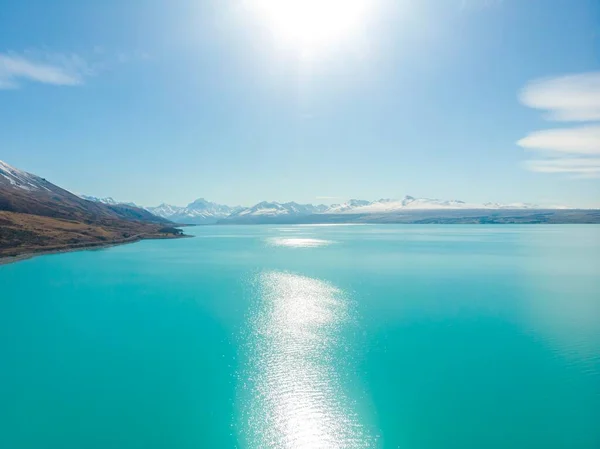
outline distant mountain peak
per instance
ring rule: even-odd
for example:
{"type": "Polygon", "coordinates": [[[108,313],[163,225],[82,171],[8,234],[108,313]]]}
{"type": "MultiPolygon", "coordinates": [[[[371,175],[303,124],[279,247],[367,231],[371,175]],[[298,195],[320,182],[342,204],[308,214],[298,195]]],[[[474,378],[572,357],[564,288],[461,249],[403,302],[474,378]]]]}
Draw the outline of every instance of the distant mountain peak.
{"type": "Polygon", "coordinates": [[[205,207],[216,204],[217,203],[214,203],[210,202],[203,198],[198,198],[192,202],[187,205],[188,208],[194,208],[205,207]]]}
{"type": "Polygon", "coordinates": [[[94,202],[97,202],[105,204],[118,204],[117,200],[116,202],[112,197],[102,197],[104,198],[87,195],[81,194],[82,195],[78,195],[83,199],[94,202]]]}
{"type": "Polygon", "coordinates": [[[242,208],[224,205],[209,201],[204,198],[199,198],[184,207],[163,203],[155,207],[146,207],[146,210],[160,217],[165,218],[178,223],[187,224],[212,224],[231,215],[242,208]]]}
{"type": "Polygon", "coordinates": [[[135,204],[136,203],[130,202],[118,201],[111,197],[98,197],[80,194],[79,197],[86,200],[98,203],[109,205],[124,205],[143,209],[142,207],[135,204]]]}

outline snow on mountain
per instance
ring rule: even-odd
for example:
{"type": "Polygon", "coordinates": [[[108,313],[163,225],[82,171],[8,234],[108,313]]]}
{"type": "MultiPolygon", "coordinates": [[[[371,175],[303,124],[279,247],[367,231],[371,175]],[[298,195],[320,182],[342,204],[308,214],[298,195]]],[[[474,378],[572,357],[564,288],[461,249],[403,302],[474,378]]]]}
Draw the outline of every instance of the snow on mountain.
{"type": "Polygon", "coordinates": [[[89,201],[97,202],[105,204],[113,205],[120,204],[111,197],[99,198],[99,197],[84,195],[79,195],[81,198],[89,201]]]}
{"type": "MultiPolygon", "coordinates": [[[[236,222],[254,221],[279,217],[287,219],[317,214],[335,215],[340,214],[382,214],[416,210],[460,210],[489,209],[540,209],[538,205],[526,203],[515,203],[505,204],[488,202],[483,204],[469,203],[458,200],[443,200],[406,196],[401,199],[383,199],[372,201],[352,199],[344,203],[329,206],[323,205],[301,204],[294,202],[283,203],[264,201],[250,207],[232,207],[208,201],[202,197],[185,206],[176,206],[164,203],[155,207],[146,207],[145,209],[155,215],[177,223],[188,224],[213,224],[225,219],[230,219],[236,222]]],[[[100,198],[81,195],[82,198],[111,205],[120,204],[134,205],[131,203],[120,203],[112,198],[100,198]]]]}
{"type": "Polygon", "coordinates": [[[108,223],[105,220],[112,220],[107,226],[121,226],[113,220],[137,221],[155,223],[164,223],[164,221],[139,208],[129,207],[124,204],[104,204],[99,201],[89,201],[62,188],[37,175],[15,168],[4,162],[0,161],[0,211],[6,211],[55,218],[62,218],[90,224],[108,223]]]}
{"type": "Polygon", "coordinates": [[[356,208],[368,206],[373,203],[363,200],[350,199],[348,202],[340,204],[333,204],[322,212],[333,214],[336,213],[343,213],[347,211],[350,211],[356,208]]]}
{"type": "MultiPolygon", "coordinates": [[[[495,209],[538,209],[541,207],[535,204],[529,203],[512,203],[504,204],[487,202],[483,204],[484,208],[495,209]]],[[[558,206],[552,206],[551,209],[559,208],[559,209],[564,207],[558,206]]]]}
{"type": "Polygon", "coordinates": [[[309,204],[299,204],[295,202],[281,203],[264,201],[249,208],[242,209],[235,213],[231,214],[229,218],[244,217],[270,217],[293,216],[304,216],[324,212],[328,208],[322,205],[316,206],[309,204]]]}
{"type": "Polygon", "coordinates": [[[213,217],[222,217],[230,215],[236,208],[208,201],[203,198],[200,198],[191,203],[186,207],[187,213],[192,216],[213,217]]]}
{"type": "Polygon", "coordinates": [[[232,216],[256,216],[260,215],[263,216],[276,216],[289,213],[290,212],[281,205],[281,204],[273,202],[269,202],[263,201],[249,208],[243,209],[232,216]]]}
{"type": "Polygon", "coordinates": [[[382,199],[364,204],[358,204],[355,206],[344,210],[345,213],[386,213],[409,209],[411,210],[446,209],[472,209],[477,208],[477,205],[471,204],[456,200],[443,200],[435,199],[417,198],[410,196],[405,196],[402,200],[388,199],[382,199]]]}
{"type": "Polygon", "coordinates": [[[382,199],[372,202],[361,200],[351,200],[346,203],[333,205],[324,212],[328,214],[357,214],[380,213],[388,213],[409,210],[448,210],[463,209],[467,210],[480,209],[535,209],[540,207],[535,205],[526,203],[514,203],[510,204],[490,203],[479,204],[473,203],[468,203],[458,200],[446,200],[422,198],[417,198],[410,196],[405,196],[402,200],[388,199],[382,199]]]}
{"type": "Polygon", "coordinates": [[[255,222],[275,218],[283,218],[287,219],[317,214],[335,215],[340,214],[381,214],[415,210],[459,210],[488,209],[535,209],[540,207],[532,204],[524,203],[501,204],[497,203],[486,203],[482,204],[468,203],[458,200],[447,200],[420,198],[406,196],[402,199],[383,199],[372,201],[353,199],[341,204],[336,204],[329,206],[322,205],[302,204],[294,202],[283,203],[264,201],[250,207],[231,207],[211,202],[201,198],[184,207],[163,204],[159,206],[145,208],[152,213],[178,223],[193,224],[211,224],[225,219],[237,222],[255,222]]]}
{"type": "Polygon", "coordinates": [[[215,223],[219,220],[225,218],[243,208],[223,205],[208,201],[203,198],[200,198],[184,207],[170,205],[164,203],[156,207],[147,207],[146,210],[160,217],[166,218],[177,223],[190,224],[206,224],[215,223]]]}
{"type": "Polygon", "coordinates": [[[0,160],[0,184],[7,187],[30,191],[42,190],[51,191],[46,185],[48,183],[42,178],[15,168],[0,160]]]}
{"type": "Polygon", "coordinates": [[[86,200],[100,203],[110,205],[125,205],[144,209],[132,202],[126,202],[118,201],[110,197],[106,197],[102,198],[98,197],[85,195],[81,194],[79,197],[86,200]]]}
{"type": "Polygon", "coordinates": [[[146,209],[155,215],[165,218],[168,218],[174,215],[181,213],[186,208],[171,205],[163,203],[158,206],[154,207],[146,207],[146,209]]]}

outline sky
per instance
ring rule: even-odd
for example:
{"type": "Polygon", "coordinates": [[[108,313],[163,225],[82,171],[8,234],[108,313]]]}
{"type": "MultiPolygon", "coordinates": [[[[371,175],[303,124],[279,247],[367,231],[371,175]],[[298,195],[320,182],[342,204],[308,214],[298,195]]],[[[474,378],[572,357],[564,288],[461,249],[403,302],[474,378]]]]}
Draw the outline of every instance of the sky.
{"type": "Polygon", "coordinates": [[[600,3],[596,0],[173,0],[167,2],[155,0],[0,0],[0,160],[41,176],[73,192],[128,201],[147,206],[163,203],[184,205],[200,197],[230,205],[249,205],[265,200],[331,204],[353,198],[370,200],[411,196],[482,202],[520,202],[600,208],[600,3]]]}

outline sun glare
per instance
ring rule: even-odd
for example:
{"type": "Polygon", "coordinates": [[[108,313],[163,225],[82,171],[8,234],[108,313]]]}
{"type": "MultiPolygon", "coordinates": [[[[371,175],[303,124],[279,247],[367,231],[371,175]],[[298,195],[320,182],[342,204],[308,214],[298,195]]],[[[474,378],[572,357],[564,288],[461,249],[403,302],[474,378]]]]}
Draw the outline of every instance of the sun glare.
{"type": "Polygon", "coordinates": [[[364,19],[366,13],[372,1],[364,0],[253,0],[253,4],[260,14],[268,23],[276,37],[298,46],[303,50],[312,51],[324,46],[335,43],[345,38],[351,37],[364,19]]]}

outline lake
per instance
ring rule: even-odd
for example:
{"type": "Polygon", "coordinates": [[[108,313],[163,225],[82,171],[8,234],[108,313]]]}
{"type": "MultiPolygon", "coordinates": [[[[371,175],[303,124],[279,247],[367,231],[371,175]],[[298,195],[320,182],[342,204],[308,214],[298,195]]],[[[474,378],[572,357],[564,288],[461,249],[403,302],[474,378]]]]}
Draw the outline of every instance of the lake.
{"type": "Polygon", "coordinates": [[[0,267],[0,447],[4,449],[147,449],[151,448],[328,449],[389,448],[415,449],[600,448],[600,226],[590,225],[442,225],[332,226],[206,226],[185,229],[196,238],[148,241],[105,249],[44,256],[0,267]]]}

